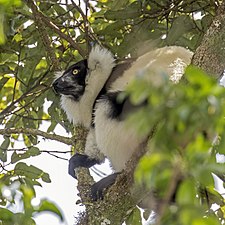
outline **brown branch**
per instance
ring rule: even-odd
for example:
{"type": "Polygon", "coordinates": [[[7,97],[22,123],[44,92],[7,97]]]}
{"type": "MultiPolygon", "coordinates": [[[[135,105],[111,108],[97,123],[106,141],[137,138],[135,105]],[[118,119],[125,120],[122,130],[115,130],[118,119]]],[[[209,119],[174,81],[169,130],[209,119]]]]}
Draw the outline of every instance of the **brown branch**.
{"type": "MultiPolygon", "coordinates": [[[[65,160],[65,161],[68,161],[68,159],[67,158],[64,158],[57,155],[56,155],[50,152],[47,151],[44,151],[44,153],[46,153],[49,154],[49,155],[54,157],[58,159],[65,160]]],[[[43,152],[43,151],[42,151],[43,152]]]]}
{"type": "MultiPolygon", "coordinates": [[[[42,89],[38,90],[43,92],[42,93],[48,89],[48,81],[45,82],[47,83],[41,83],[42,81],[48,74],[51,70],[51,68],[49,68],[36,82],[27,92],[22,94],[19,98],[14,100],[4,109],[0,112],[0,120],[6,116],[10,115],[16,107],[16,104],[28,97],[30,97],[30,95],[36,88],[40,87],[42,89]]],[[[15,111],[14,112],[15,114],[15,111]]]]}
{"type": "MultiPolygon", "coordinates": [[[[93,179],[90,175],[89,170],[85,168],[79,168],[75,170],[78,178],[78,183],[77,188],[80,194],[80,195],[82,202],[87,202],[89,199],[89,193],[91,185],[94,183],[93,179]]],[[[74,137],[76,141],[76,143],[74,146],[75,152],[82,153],[80,154],[84,153],[85,146],[87,133],[89,131],[82,126],[76,126],[74,132],[74,137]]],[[[86,207],[87,211],[89,211],[89,207],[87,204],[86,207]]]]}
{"type": "Polygon", "coordinates": [[[54,70],[58,70],[59,61],[56,57],[55,52],[53,48],[47,31],[46,30],[45,24],[43,22],[37,7],[32,0],[28,0],[30,1],[27,1],[27,5],[31,8],[33,15],[34,20],[37,25],[39,29],[37,30],[39,30],[42,41],[46,49],[46,53],[48,54],[51,61],[52,66],[53,64],[53,68],[54,70]]]}
{"type": "MultiPolygon", "coordinates": [[[[50,28],[56,33],[61,37],[59,38],[65,39],[74,49],[78,50],[79,54],[83,57],[86,57],[86,53],[85,52],[72,38],[61,31],[52,21],[41,12],[40,11],[36,11],[36,15],[38,15],[38,16],[45,25],[50,28]]],[[[33,2],[29,0],[25,0],[25,1],[30,8],[32,7],[31,2],[33,2]]]]}
{"type": "MultiPolygon", "coordinates": [[[[40,152],[47,153],[63,154],[71,153],[71,151],[64,151],[50,150],[40,150],[40,152]]],[[[12,148],[14,149],[4,149],[2,150],[7,150],[9,152],[13,151],[20,152],[25,152],[29,149],[28,148],[24,148],[18,149],[12,148]]],[[[31,145],[30,147],[32,147],[31,145]]]]}
{"type": "Polygon", "coordinates": [[[35,129],[29,128],[7,128],[3,129],[0,129],[0,135],[4,135],[21,134],[32,135],[37,136],[41,136],[47,139],[58,141],[65,144],[70,145],[74,145],[77,143],[71,138],[65,137],[60,135],[52,134],[35,129]]]}
{"type": "Polygon", "coordinates": [[[79,221],[78,225],[86,225],[88,220],[88,224],[100,224],[104,221],[104,217],[110,221],[110,224],[119,225],[126,219],[132,211],[136,206],[139,201],[139,197],[143,197],[143,192],[137,194],[139,195],[134,198],[132,190],[134,180],[133,179],[133,175],[137,164],[142,156],[146,153],[147,149],[147,139],[151,139],[153,136],[156,128],[153,128],[149,136],[138,148],[134,153],[131,158],[127,163],[125,169],[118,178],[115,184],[107,190],[104,194],[104,199],[97,202],[90,202],[90,199],[86,196],[89,196],[90,191],[90,187],[92,183],[92,180],[88,180],[87,177],[90,178],[86,174],[82,174],[81,173],[82,177],[77,176],[79,181],[78,185],[78,189],[81,197],[82,202],[86,202],[86,215],[83,214],[79,221]],[[79,182],[84,180],[82,179],[86,180],[84,184],[79,182]],[[115,212],[117,216],[115,218],[115,212]],[[84,190],[84,185],[86,190],[84,190]]]}

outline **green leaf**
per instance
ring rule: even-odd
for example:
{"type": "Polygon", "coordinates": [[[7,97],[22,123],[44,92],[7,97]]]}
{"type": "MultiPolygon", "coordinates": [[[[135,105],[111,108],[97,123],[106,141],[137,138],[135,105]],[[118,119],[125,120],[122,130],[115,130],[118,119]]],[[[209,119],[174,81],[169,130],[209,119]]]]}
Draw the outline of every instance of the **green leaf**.
{"type": "Polygon", "coordinates": [[[180,205],[191,205],[196,203],[196,194],[197,196],[196,189],[196,183],[191,179],[186,179],[188,180],[184,180],[180,185],[177,193],[176,200],[180,205]]]}
{"type": "Polygon", "coordinates": [[[221,223],[216,217],[212,217],[208,218],[206,217],[204,218],[193,218],[192,224],[195,225],[221,225],[221,223]]]}
{"type": "Polygon", "coordinates": [[[28,166],[26,163],[20,162],[16,164],[14,171],[15,174],[18,175],[27,177],[31,179],[38,179],[40,178],[45,181],[46,179],[46,182],[50,180],[49,177],[49,175],[38,168],[32,165],[28,166]]]}
{"type": "Polygon", "coordinates": [[[146,220],[148,220],[152,212],[152,210],[150,209],[145,209],[143,213],[143,218],[146,220]]]}
{"type": "Polygon", "coordinates": [[[168,34],[167,39],[168,44],[175,44],[176,40],[180,38],[186,33],[194,28],[195,25],[194,24],[192,20],[189,16],[185,16],[185,15],[183,16],[179,16],[175,19],[174,20],[168,34]]]}
{"type": "Polygon", "coordinates": [[[16,175],[19,175],[26,176],[32,179],[36,179],[40,178],[43,172],[43,171],[38,168],[31,165],[32,166],[28,166],[26,163],[22,162],[18,162],[20,163],[17,163],[14,170],[16,175]]]}
{"type": "Polygon", "coordinates": [[[35,221],[34,220],[31,216],[31,215],[26,214],[28,213],[15,213],[14,216],[14,223],[12,224],[25,225],[36,225],[35,221]]]}
{"type": "Polygon", "coordinates": [[[207,187],[214,186],[214,180],[212,174],[213,170],[210,166],[209,164],[207,167],[207,163],[206,165],[203,165],[195,168],[195,170],[193,170],[193,173],[196,178],[203,186],[207,187]]]}
{"type": "Polygon", "coordinates": [[[1,12],[0,15],[0,45],[5,43],[6,39],[5,39],[4,24],[5,17],[4,13],[1,12]]]}
{"type": "Polygon", "coordinates": [[[202,27],[204,31],[206,31],[211,23],[212,23],[213,17],[212,15],[208,14],[204,16],[201,21],[202,27]]]}
{"type": "Polygon", "coordinates": [[[4,140],[5,139],[2,143],[0,147],[0,160],[4,162],[8,161],[7,160],[7,150],[10,144],[10,138],[8,136],[4,136],[4,140]]]}
{"type": "Polygon", "coordinates": [[[111,4],[112,2],[111,7],[112,9],[117,10],[118,10],[129,4],[129,0],[122,0],[118,1],[110,1],[111,4]]]}
{"type": "Polygon", "coordinates": [[[13,213],[9,210],[5,208],[1,208],[0,206],[0,221],[7,222],[14,220],[13,219],[13,217],[14,213],[13,213]]]}
{"type": "Polygon", "coordinates": [[[14,41],[19,42],[23,40],[23,38],[21,34],[17,33],[14,37],[13,40],[16,40],[14,41]]]}
{"type": "Polygon", "coordinates": [[[7,82],[10,78],[8,77],[3,77],[0,81],[0,89],[1,91],[3,87],[7,82]]]}
{"type": "Polygon", "coordinates": [[[15,163],[21,160],[26,159],[30,157],[29,154],[25,153],[22,153],[18,154],[15,152],[14,151],[11,157],[11,163],[15,163]]]}
{"type": "Polygon", "coordinates": [[[31,156],[37,156],[41,154],[40,150],[39,149],[39,148],[32,146],[33,147],[29,147],[27,151],[27,153],[31,156]]]}
{"type": "Polygon", "coordinates": [[[126,225],[142,225],[141,211],[136,207],[129,216],[127,220],[126,221],[126,225]]]}
{"type": "Polygon", "coordinates": [[[48,134],[49,133],[53,132],[55,128],[58,124],[54,119],[52,122],[51,120],[51,123],[47,130],[48,134]]]}
{"type": "Polygon", "coordinates": [[[135,179],[138,183],[142,185],[145,184],[146,186],[151,188],[156,186],[160,179],[163,181],[168,180],[168,178],[171,174],[169,169],[168,171],[169,165],[170,167],[169,159],[168,155],[166,155],[159,153],[152,153],[151,156],[144,156],[140,161],[135,172],[135,179]],[[161,172],[163,169],[164,173],[161,172]],[[157,174],[160,172],[159,176],[157,174]]]}
{"type": "Polygon", "coordinates": [[[57,215],[62,220],[60,221],[64,221],[64,218],[59,208],[53,203],[47,200],[42,200],[38,210],[36,211],[41,212],[48,211],[53,213],[57,215]]]}
{"type": "Polygon", "coordinates": [[[122,20],[131,18],[133,19],[139,17],[141,14],[139,10],[139,6],[137,2],[134,2],[134,3],[125,8],[121,10],[109,10],[104,14],[106,19],[111,20],[122,20]]]}
{"type": "Polygon", "coordinates": [[[31,157],[40,155],[40,150],[36,147],[32,147],[34,146],[30,147],[29,147],[27,151],[24,153],[19,153],[19,155],[16,151],[12,154],[11,158],[11,162],[14,163],[15,163],[21,160],[26,159],[31,157]]]}
{"type": "Polygon", "coordinates": [[[51,183],[51,181],[50,177],[48,173],[43,173],[42,177],[41,177],[43,181],[47,183],[51,183]]]}

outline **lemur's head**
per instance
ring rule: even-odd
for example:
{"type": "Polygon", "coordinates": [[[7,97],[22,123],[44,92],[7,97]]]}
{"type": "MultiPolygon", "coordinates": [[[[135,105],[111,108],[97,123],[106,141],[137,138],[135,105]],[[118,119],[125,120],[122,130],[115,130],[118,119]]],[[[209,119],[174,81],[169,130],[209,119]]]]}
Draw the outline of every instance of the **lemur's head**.
{"type": "Polygon", "coordinates": [[[66,96],[70,97],[76,101],[78,101],[83,94],[84,94],[86,83],[86,79],[88,72],[87,60],[85,59],[83,60],[78,62],[69,67],[62,75],[53,82],[53,87],[56,93],[66,96]]]}

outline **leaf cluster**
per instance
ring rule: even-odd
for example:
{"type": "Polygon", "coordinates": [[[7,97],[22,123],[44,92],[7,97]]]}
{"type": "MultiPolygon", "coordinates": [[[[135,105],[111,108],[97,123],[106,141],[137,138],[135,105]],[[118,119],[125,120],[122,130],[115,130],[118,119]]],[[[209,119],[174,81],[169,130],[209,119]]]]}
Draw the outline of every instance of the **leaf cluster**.
{"type": "Polygon", "coordinates": [[[156,126],[156,132],[154,136],[150,141],[148,154],[142,158],[136,171],[136,179],[139,184],[145,185],[147,189],[156,192],[156,201],[158,205],[160,224],[220,224],[224,219],[224,201],[221,190],[214,190],[214,183],[213,174],[222,177],[224,173],[225,163],[217,163],[216,156],[225,154],[224,138],[224,120],[225,110],[224,106],[225,96],[225,89],[206,74],[193,66],[189,66],[185,74],[186,82],[181,82],[178,84],[174,84],[162,75],[163,82],[161,86],[155,86],[145,80],[143,76],[136,80],[128,89],[128,93],[132,102],[137,105],[144,102],[146,103],[140,110],[129,118],[129,123],[136,127],[140,134],[146,134],[152,129],[152,125],[156,126]],[[217,211],[213,211],[212,206],[215,202],[218,206],[217,211]]]}
{"type": "Polygon", "coordinates": [[[135,56],[142,53],[155,45],[159,46],[174,45],[188,46],[190,50],[195,50],[201,41],[203,36],[215,13],[218,3],[211,1],[194,1],[190,0],[186,1],[170,1],[166,0],[158,1],[146,1],[122,0],[120,1],[97,1],[97,5],[101,10],[92,13],[90,19],[91,25],[100,40],[106,42],[107,46],[113,46],[112,50],[120,57],[124,57],[128,54],[135,56]]]}
{"type": "MultiPolygon", "coordinates": [[[[21,181],[16,180],[8,186],[1,184],[0,186],[2,190],[7,191],[9,193],[6,197],[8,202],[7,207],[0,207],[0,223],[3,225],[11,225],[13,224],[18,225],[22,224],[27,225],[34,225],[36,224],[34,220],[35,215],[39,213],[48,211],[53,213],[59,217],[63,221],[64,219],[62,214],[58,207],[53,203],[48,200],[44,199],[40,200],[39,204],[34,204],[34,200],[36,199],[36,195],[34,185],[38,185],[36,183],[27,178],[19,180],[21,181]],[[12,204],[19,204],[23,206],[20,212],[14,212],[8,209],[12,204]]],[[[30,167],[30,173],[37,172],[37,169],[30,167]]],[[[25,166],[21,164],[20,169],[25,166]]]]}

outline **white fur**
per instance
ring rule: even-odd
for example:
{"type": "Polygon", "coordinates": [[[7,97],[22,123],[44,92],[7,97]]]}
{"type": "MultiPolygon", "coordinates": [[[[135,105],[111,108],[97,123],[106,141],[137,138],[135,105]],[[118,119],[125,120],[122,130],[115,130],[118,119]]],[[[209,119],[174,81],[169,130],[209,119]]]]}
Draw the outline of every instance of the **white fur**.
{"type": "Polygon", "coordinates": [[[96,142],[95,130],[92,127],[89,131],[89,132],[86,139],[85,150],[85,154],[91,157],[91,158],[95,158],[101,160],[99,161],[103,161],[105,157],[103,153],[100,152],[96,142]]]}
{"type": "Polygon", "coordinates": [[[123,169],[124,169],[126,163],[129,159],[133,153],[136,148],[141,144],[145,137],[141,137],[141,136],[137,134],[135,127],[128,126],[126,122],[109,119],[108,114],[110,109],[108,105],[103,101],[99,101],[96,106],[95,119],[95,125],[96,139],[98,147],[103,154],[110,160],[112,167],[117,173],[123,169]]]}
{"type": "Polygon", "coordinates": [[[88,128],[90,127],[92,115],[92,110],[94,102],[97,96],[104,85],[106,81],[110,75],[112,70],[115,65],[114,62],[114,58],[111,52],[106,49],[102,48],[99,46],[95,46],[91,51],[88,59],[88,63],[89,73],[87,79],[87,83],[84,94],[81,98],[80,101],[76,102],[67,96],[61,95],[61,105],[64,110],[65,111],[70,122],[72,122],[74,125],[81,124],[88,128]]]}
{"type": "Polygon", "coordinates": [[[219,84],[224,87],[225,87],[225,71],[222,76],[222,77],[219,82],[221,82],[219,84]]]}
{"type": "Polygon", "coordinates": [[[63,71],[58,71],[56,72],[55,73],[55,78],[53,82],[59,78],[63,75],[63,71]]]}
{"type": "MultiPolygon", "coordinates": [[[[145,139],[147,137],[140,136],[133,127],[127,125],[125,121],[118,121],[114,119],[110,119],[108,115],[109,115],[110,108],[104,100],[100,100],[96,105],[95,118],[95,128],[97,145],[100,150],[110,161],[115,171],[121,171],[133,153],[145,139]]],[[[141,75],[145,69],[148,73],[143,73],[147,77],[145,78],[157,85],[161,84],[162,74],[166,75],[167,74],[171,77],[173,81],[177,82],[184,72],[185,67],[191,63],[192,53],[184,48],[180,47],[164,47],[147,53],[136,60],[129,69],[111,85],[110,91],[124,91],[129,83],[137,76],[140,71],[141,75]]]]}
{"type": "Polygon", "coordinates": [[[181,77],[184,72],[185,67],[190,64],[193,53],[185,48],[176,46],[172,46],[168,47],[165,47],[150,51],[137,59],[132,65],[132,67],[125,71],[122,77],[118,78],[111,86],[111,91],[121,91],[125,90],[128,85],[137,75],[142,74],[146,71],[148,72],[149,76],[146,78],[156,85],[160,85],[162,78],[162,74],[170,75],[168,76],[171,77],[171,80],[175,80],[175,78],[181,77]]]}
{"type": "MultiPolygon", "coordinates": [[[[95,130],[91,129],[88,135],[84,152],[92,158],[103,159],[103,154],[110,160],[115,171],[120,171],[124,168],[126,163],[134,152],[146,137],[142,137],[138,135],[135,129],[127,126],[126,122],[110,119],[108,115],[110,108],[103,99],[96,103],[95,120],[95,130]]],[[[161,74],[167,74],[173,82],[178,82],[183,73],[186,66],[191,63],[192,53],[185,48],[173,46],[175,47],[166,47],[154,50],[147,53],[140,57],[133,63],[131,67],[124,72],[121,77],[117,78],[112,84],[109,91],[124,91],[129,83],[139,74],[143,74],[146,75],[146,79],[157,85],[161,84],[162,78],[161,74]]],[[[113,55],[107,50],[95,45],[90,54],[88,60],[89,73],[87,79],[87,84],[84,95],[81,98],[79,102],[76,102],[66,96],[61,96],[61,103],[63,108],[67,114],[69,120],[75,125],[79,123],[84,125],[85,127],[90,128],[94,101],[110,75],[114,66],[114,60],[113,55]]]]}

